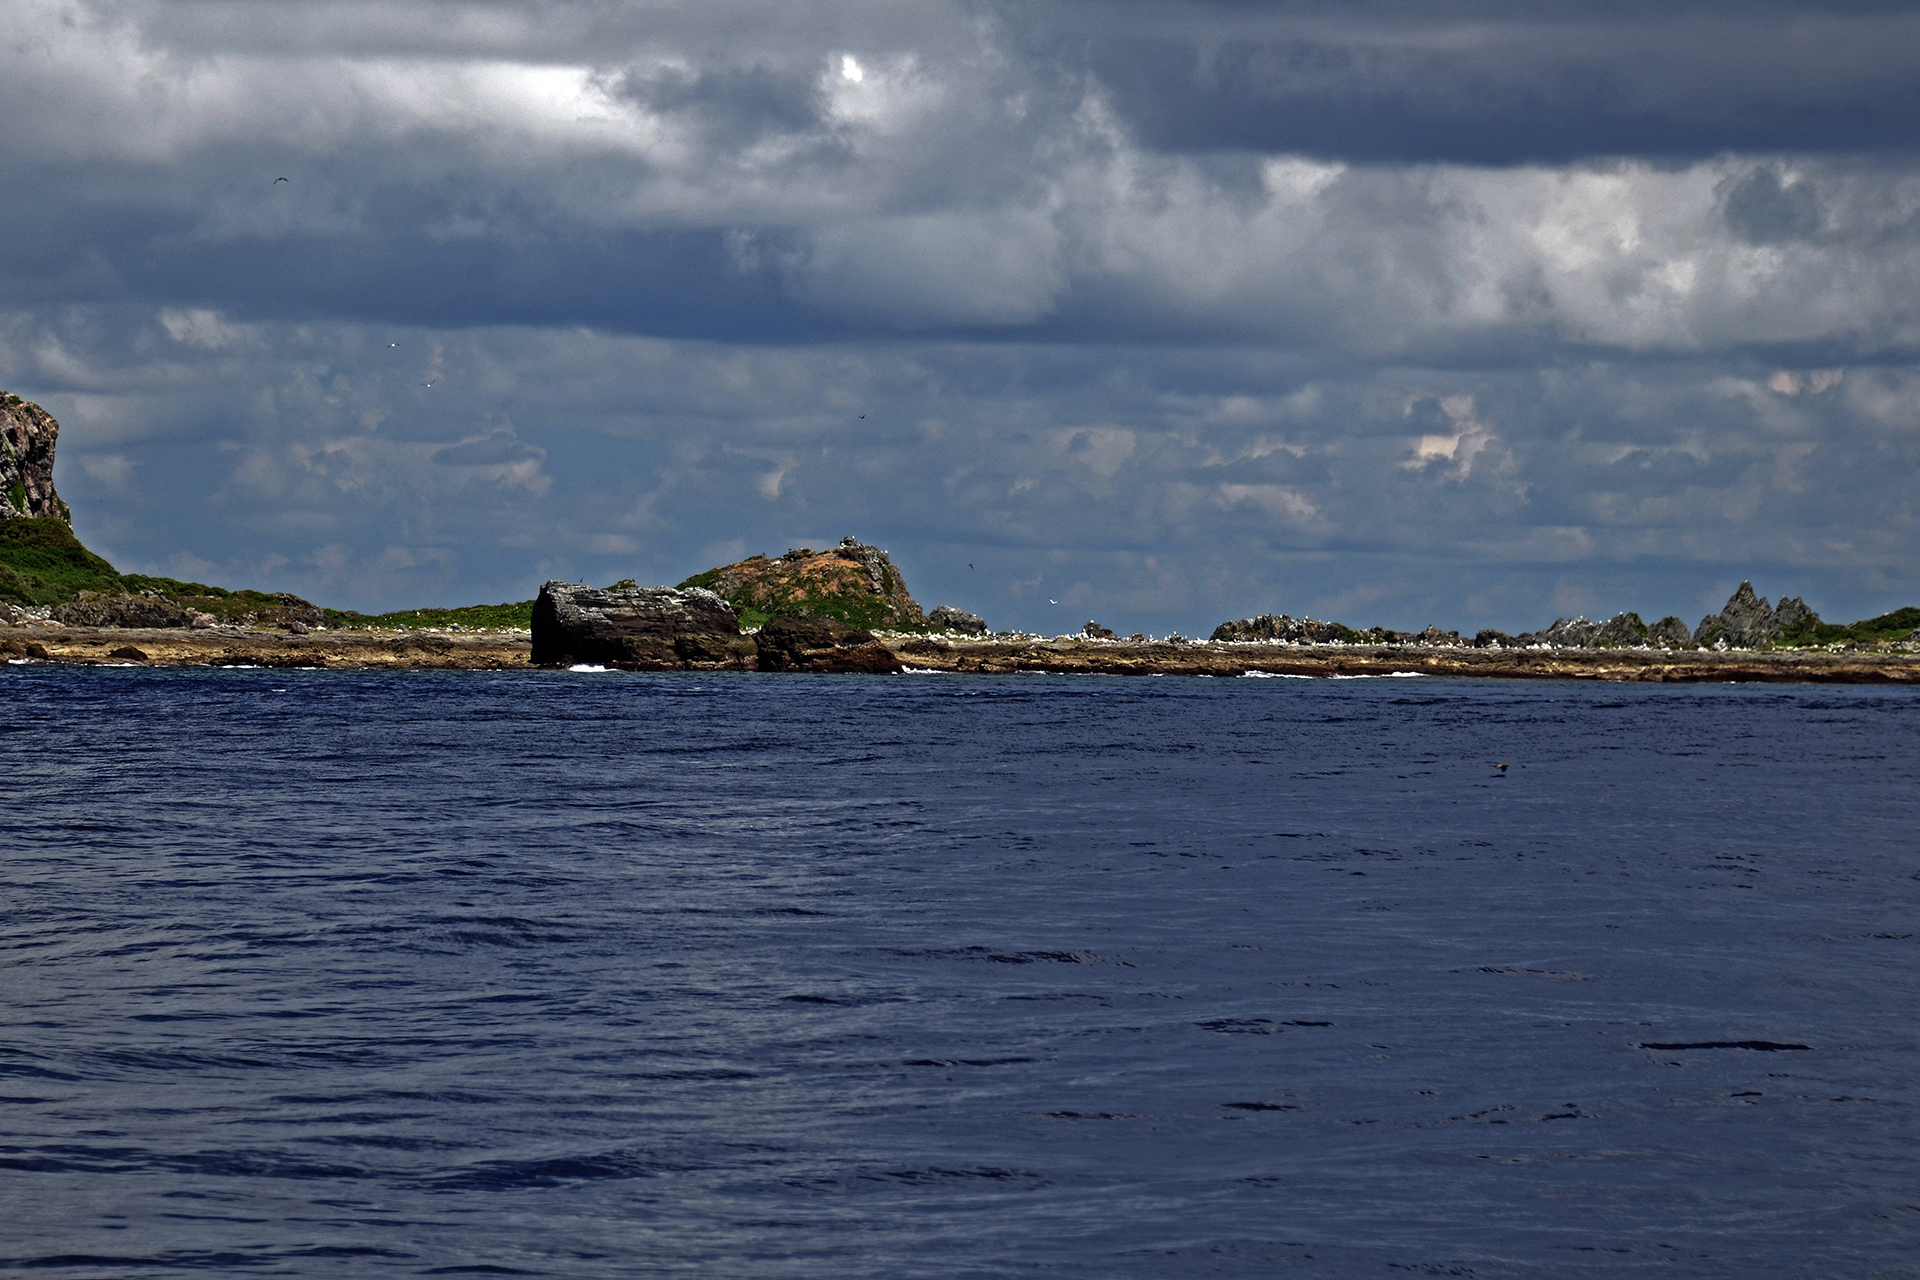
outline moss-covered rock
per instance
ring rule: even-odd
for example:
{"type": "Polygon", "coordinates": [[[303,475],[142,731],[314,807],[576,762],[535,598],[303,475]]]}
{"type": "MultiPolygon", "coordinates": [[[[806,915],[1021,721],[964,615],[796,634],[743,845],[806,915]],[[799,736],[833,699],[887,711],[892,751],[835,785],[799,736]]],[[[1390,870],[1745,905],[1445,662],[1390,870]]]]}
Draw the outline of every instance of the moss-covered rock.
{"type": "Polygon", "coordinates": [[[930,626],[925,614],[909,593],[900,573],[884,551],[847,537],[834,550],[792,549],[777,559],[759,555],[692,576],[679,584],[680,589],[706,588],[731,604],[744,627],[758,627],[772,618],[801,616],[836,619],[861,628],[921,630],[930,626]]]}

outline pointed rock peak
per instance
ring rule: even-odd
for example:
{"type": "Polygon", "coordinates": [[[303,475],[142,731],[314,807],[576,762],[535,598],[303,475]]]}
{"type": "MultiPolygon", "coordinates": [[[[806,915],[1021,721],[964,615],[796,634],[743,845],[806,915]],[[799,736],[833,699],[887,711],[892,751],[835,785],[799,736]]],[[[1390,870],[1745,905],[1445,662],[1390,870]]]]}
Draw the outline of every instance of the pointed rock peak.
{"type": "Polygon", "coordinates": [[[54,457],[59,425],[44,409],[11,393],[0,391],[0,518],[52,518],[71,525],[70,511],[53,486],[54,457]]]}

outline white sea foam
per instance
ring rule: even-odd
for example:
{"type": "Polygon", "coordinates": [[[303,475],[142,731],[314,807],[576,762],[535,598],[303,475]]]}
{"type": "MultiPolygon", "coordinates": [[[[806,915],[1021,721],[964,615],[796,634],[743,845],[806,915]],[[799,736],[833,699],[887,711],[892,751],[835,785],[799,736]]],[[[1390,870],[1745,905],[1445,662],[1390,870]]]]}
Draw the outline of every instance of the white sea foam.
{"type": "Polygon", "coordinates": [[[950,674],[950,672],[931,668],[919,668],[903,665],[900,674],[915,674],[938,675],[950,674]]]}
{"type": "Polygon", "coordinates": [[[1346,679],[1411,678],[1424,677],[1428,673],[1418,672],[1403,671],[1397,672],[1366,674],[1336,674],[1327,678],[1339,680],[1346,679]]]}
{"type": "Polygon", "coordinates": [[[1311,676],[1291,673],[1276,673],[1260,671],[1249,671],[1242,673],[1242,678],[1271,678],[1309,680],[1316,678],[1311,676]]]}
{"type": "Polygon", "coordinates": [[[572,672],[593,673],[606,673],[609,669],[602,665],[586,664],[576,664],[567,669],[572,672]]]}

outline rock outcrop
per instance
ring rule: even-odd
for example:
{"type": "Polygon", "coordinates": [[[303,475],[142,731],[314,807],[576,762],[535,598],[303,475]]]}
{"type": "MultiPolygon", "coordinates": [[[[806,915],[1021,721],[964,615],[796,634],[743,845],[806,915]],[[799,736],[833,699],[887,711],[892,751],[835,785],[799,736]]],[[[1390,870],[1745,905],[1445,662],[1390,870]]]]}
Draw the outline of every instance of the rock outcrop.
{"type": "Polygon", "coordinates": [[[848,536],[834,550],[792,549],[777,559],[759,555],[693,576],[680,584],[681,589],[707,588],[731,605],[748,624],[770,617],[795,616],[834,618],[858,627],[923,628],[930,622],[908,591],[903,579],[884,551],[848,536]]]}
{"type": "Polygon", "coordinates": [[[1648,643],[1649,628],[1636,612],[1621,612],[1601,625],[1589,642],[1590,647],[1600,648],[1645,647],[1648,643]]]}
{"type": "Polygon", "coordinates": [[[1276,616],[1268,614],[1242,620],[1225,622],[1216,627],[1210,638],[1215,641],[1282,641],[1290,643],[1327,643],[1336,641],[1347,642],[1358,639],[1360,634],[1341,624],[1304,618],[1296,620],[1285,614],[1276,616]]]}
{"type": "Polygon", "coordinates": [[[1082,635],[1092,639],[1117,639],[1117,633],[1094,620],[1089,620],[1082,629],[1082,635]]]}
{"type": "Polygon", "coordinates": [[[836,619],[785,615],[768,621],[755,636],[759,670],[828,673],[879,673],[901,671],[903,662],[869,632],[836,619]]]}
{"type": "Polygon", "coordinates": [[[1775,612],[1764,597],[1757,596],[1749,582],[1743,581],[1720,612],[1703,618],[1693,637],[1695,643],[1703,647],[1752,648],[1769,640],[1780,631],[1775,612]]]}
{"type": "Polygon", "coordinates": [[[585,664],[614,665],[642,670],[749,669],[757,652],[752,640],[741,635],[738,617],[725,600],[705,589],[644,588],[625,585],[601,589],[551,580],[543,585],[532,611],[532,664],[545,666],[585,664]]]}
{"type": "Polygon", "coordinates": [[[59,424],[39,406],[10,393],[0,392],[0,518],[54,518],[70,525],[70,512],[53,487],[53,466],[59,424]]]}
{"type": "Polygon", "coordinates": [[[1668,615],[1650,626],[1647,633],[1647,643],[1652,647],[1681,649],[1691,647],[1692,642],[1691,631],[1678,616],[1668,615]]]}
{"type": "Polygon", "coordinates": [[[1771,643],[1790,633],[1816,631],[1822,626],[1821,618],[1798,597],[1782,597],[1777,606],[1770,606],[1766,598],[1757,595],[1749,582],[1743,581],[1720,612],[1703,618],[1692,638],[1701,647],[1751,649],[1771,643]]]}
{"type": "Polygon", "coordinates": [[[190,624],[188,612],[172,602],[155,595],[130,595],[84,600],[58,605],[52,611],[52,618],[66,626],[155,629],[185,628],[190,624]]]}
{"type": "Polygon", "coordinates": [[[989,629],[985,620],[978,615],[942,604],[927,614],[928,624],[941,630],[971,635],[986,635],[989,629]]]}
{"type": "Polygon", "coordinates": [[[1575,648],[1584,647],[1600,631],[1600,624],[1594,623],[1581,615],[1570,619],[1558,619],[1549,627],[1537,632],[1524,633],[1515,639],[1522,646],[1542,645],[1575,648]]]}

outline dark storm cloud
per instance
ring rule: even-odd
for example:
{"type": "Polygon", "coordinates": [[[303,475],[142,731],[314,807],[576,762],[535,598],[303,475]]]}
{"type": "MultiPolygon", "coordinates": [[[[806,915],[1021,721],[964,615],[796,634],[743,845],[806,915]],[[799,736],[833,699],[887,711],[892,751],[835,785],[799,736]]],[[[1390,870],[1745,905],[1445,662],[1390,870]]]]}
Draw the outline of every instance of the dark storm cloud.
{"type": "Polygon", "coordinates": [[[1742,578],[1860,614],[1920,595],[1914,472],[1920,464],[1920,171],[1910,153],[1917,18],[1903,6],[1483,4],[565,4],[18,0],[0,92],[0,386],[45,401],[64,421],[61,484],[89,536],[131,568],[293,590],[354,607],[526,595],[543,575],[676,580],[737,555],[857,534],[891,547],[923,597],[979,608],[1000,624],[1067,625],[1045,601],[1151,630],[1205,628],[1229,613],[1285,609],[1402,625],[1534,625],[1575,609],[1703,610],[1742,578]]]}
{"type": "Polygon", "coordinates": [[[1066,59],[1082,58],[1113,92],[1120,111],[1150,145],[1171,149],[1285,151],[1362,161],[1557,162],[1598,156],[1702,157],[1726,150],[1911,152],[1920,141],[1920,16],[1907,4],[1490,4],[1198,3],[1118,3],[1051,11],[1026,27],[1035,45],[1066,59]]]}

